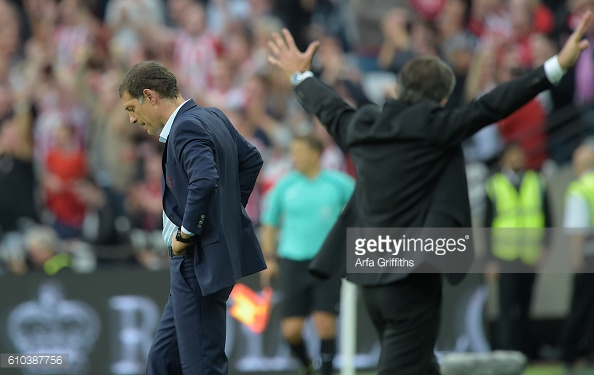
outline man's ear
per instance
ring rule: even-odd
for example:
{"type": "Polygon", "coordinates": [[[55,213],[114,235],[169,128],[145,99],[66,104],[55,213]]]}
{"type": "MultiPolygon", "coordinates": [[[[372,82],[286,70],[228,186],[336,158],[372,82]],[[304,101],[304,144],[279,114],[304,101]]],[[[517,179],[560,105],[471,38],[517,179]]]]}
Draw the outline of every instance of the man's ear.
{"type": "Polygon", "coordinates": [[[144,89],[143,92],[143,94],[147,101],[151,103],[153,105],[155,105],[157,100],[157,96],[155,92],[152,90],[148,89],[144,89]]]}
{"type": "Polygon", "coordinates": [[[443,99],[442,99],[439,104],[440,104],[441,107],[444,107],[446,104],[449,98],[447,97],[443,99]]]}

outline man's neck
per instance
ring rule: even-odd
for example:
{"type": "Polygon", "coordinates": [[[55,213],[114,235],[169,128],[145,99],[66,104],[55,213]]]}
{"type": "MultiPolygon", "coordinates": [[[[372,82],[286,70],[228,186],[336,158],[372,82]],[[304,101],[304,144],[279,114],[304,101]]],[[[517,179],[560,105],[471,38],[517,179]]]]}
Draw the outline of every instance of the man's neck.
{"type": "Polygon", "coordinates": [[[523,174],[523,170],[521,169],[517,169],[517,170],[507,167],[502,167],[502,172],[507,178],[511,184],[517,187],[519,187],[520,184],[522,180],[523,174]]]}
{"type": "Polygon", "coordinates": [[[165,106],[164,107],[164,117],[162,120],[163,127],[167,121],[178,107],[185,102],[185,99],[180,95],[173,99],[169,99],[164,102],[165,106]]]}
{"type": "Polygon", "coordinates": [[[306,177],[310,179],[314,179],[319,173],[321,170],[320,165],[313,167],[303,172],[302,172],[306,177]]]}

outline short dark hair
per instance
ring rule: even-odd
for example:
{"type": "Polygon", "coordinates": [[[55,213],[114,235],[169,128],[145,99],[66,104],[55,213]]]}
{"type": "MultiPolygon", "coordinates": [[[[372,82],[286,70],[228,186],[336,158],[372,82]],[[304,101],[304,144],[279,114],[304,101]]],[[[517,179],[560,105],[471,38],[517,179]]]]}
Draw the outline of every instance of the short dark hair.
{"type": "Polygon", "coordinates": [[[318,152],[320,155],[323,153],[324,147],[323,143],[319,138],[314,135],[310,134],[306,134],[308,135],[303,135],[295,137],[293,141],[298,141],[305,142],[308,146],[311,149],[318,152]]]}
{"type": "Polygon", "coordinates": [[[119,94],[121,98],[127,92],[132,97],[142,100],[144,89],[149,89],[158,93],[161,98],[168,99],[175,99],[180,93],[179,87],[175,75],[167,68],[155,61],[146,61],[134,65],[126,74],[122,80],[119,87],[119,94]]]}
{"type": "Polygon", "coordinates": [[[431,100],[439,103],[450,96],[453,91],[456,82],[454,73],[450,67],[443,61],[437,57],[429,56],[418,56],[413,58],[404,65],[397,76],[398,92],[398,99],[402,100],[410,104],[415,104],[423,100],[431,100]]]}

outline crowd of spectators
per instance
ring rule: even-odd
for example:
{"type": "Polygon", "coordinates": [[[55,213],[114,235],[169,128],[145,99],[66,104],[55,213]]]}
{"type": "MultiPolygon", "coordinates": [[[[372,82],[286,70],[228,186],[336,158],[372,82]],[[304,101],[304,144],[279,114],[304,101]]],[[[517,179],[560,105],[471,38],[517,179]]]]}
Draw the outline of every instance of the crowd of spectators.
{"type": "MultiPolygon", "coordinates": [[[[496,85],[537,66],[556,53],[583,10],[594,9],[593,0],[387,0],[0,0],[0,229],[0,273],[22,274],[39,267],[38,262],[55,254],[70,254],[72,267],[81,272],[121,263],[140,264],[149,269],[163,269],[168,262],[161,238],[161,144],[130,122],[116,90],[124,72],[137,62],[154,58],[175,72],[184,98],[194,98],[199,105],[221,107],[241,134],[257,146],[266,162],[247,210],[257,226],[263,197],[277,179],[291,168],[287,150],[294,136],[315,133],[324,140],[323,166],[353,173],[353,166],[317,121],[305,113],[293,95],[289,81],[267,63],[267,44],[271,32],[289,27],[302,50],[314,38],[322,42],[314,62],[315,73],[355,107],[370,102],[381,104],[394,93],[395,76],[406,61],[418,54],[440,55],[453,68],[458,82],[447,107],[456,108],[482,95],[496,85]]],[[[540,169],[544,163],[567,164],[575,145],[592,130],[594,90],[594,54],[591,46],[560,83],[500,123],[484,129],[465,144],[467,162],[493,164],[505,144],[519,143],[527,155],[529,168],[540,169]]]]}

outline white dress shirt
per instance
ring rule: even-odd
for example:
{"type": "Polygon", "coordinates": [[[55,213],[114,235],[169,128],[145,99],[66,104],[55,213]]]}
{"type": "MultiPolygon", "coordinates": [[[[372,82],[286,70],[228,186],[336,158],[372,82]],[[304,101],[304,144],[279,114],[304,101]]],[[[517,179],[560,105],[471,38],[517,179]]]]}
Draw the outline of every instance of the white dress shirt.
{"type": "MultiPolygon", "coordinates": [[[[178,227],[168,218],[164,211],[163,211],[162,215],[163,219],[163,228],[162,235],[164,242],[167,247],[171,247],[173,237],[176,232],[178,227]]],[[[160,134],[159,139],[160,143],[165,143],[167,140],[171,130],[174,121],[177,114],[180,109],[188,100],[187,100],[176,108],[167,121],[163,129],[160,134]]],[[[181,230],[186,234],[190,235],[194,235],[194,233],[188,231],[182,226],[181,230]]]]}

